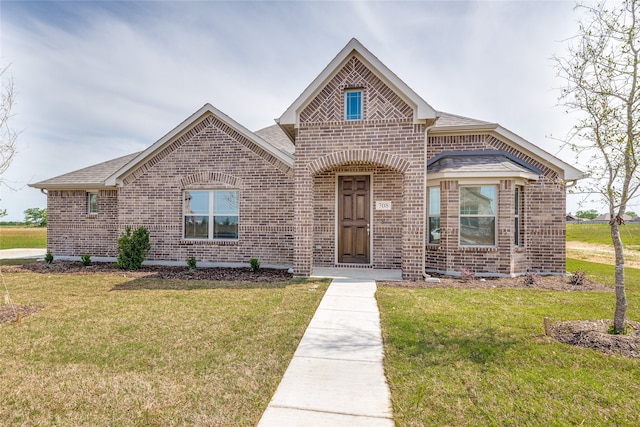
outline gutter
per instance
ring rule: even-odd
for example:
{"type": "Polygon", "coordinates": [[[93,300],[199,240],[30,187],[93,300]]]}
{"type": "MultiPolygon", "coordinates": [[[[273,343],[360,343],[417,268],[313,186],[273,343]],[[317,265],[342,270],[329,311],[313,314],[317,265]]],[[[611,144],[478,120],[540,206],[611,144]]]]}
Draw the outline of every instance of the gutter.
{"type": "Polygon", "coordinates": [[[424,281],[428,278],[428,274],[426,272],[426,247],[428,240],[428,225],[426,221],[428,217],[427,212],[428,207],[427,202],[428,193],[427,170],[427,154],[428,136],[429,132],[435,125],[437,121],[437,117],[436,120],[429,126],[425,129],[424,156],[424,180],[423,203],[423,233],[422,256],[422,273],[424,281]]]}

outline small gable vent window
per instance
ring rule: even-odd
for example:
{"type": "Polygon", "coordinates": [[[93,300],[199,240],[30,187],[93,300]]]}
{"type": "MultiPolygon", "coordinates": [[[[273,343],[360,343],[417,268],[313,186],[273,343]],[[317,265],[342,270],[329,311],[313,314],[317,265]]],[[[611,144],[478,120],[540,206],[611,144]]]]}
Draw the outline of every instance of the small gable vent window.
{"type": "Polygon", "coordinates": [[[95,215],[99,214],[98,213],[98,193],[96,192],[89,192],[91,193],[87,193],[87,210],[88,214],[95,215]]]}
{"type": "Polygon", "coordinates": [[[362,120],[362,90],[351,90],[346,92],[345,93],[345,120],[350,121],[362,120]]]}

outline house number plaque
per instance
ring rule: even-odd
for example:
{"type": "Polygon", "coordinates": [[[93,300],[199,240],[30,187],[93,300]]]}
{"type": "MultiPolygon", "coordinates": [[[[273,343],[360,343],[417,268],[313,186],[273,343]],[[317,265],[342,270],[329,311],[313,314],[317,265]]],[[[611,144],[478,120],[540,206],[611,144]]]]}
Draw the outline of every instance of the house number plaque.
{"type": "Polygon", "coordinates": [[[375,206],[376,210],[391,210],[392,208],[392,206],[391,201],[376,201],[375,206]]]}

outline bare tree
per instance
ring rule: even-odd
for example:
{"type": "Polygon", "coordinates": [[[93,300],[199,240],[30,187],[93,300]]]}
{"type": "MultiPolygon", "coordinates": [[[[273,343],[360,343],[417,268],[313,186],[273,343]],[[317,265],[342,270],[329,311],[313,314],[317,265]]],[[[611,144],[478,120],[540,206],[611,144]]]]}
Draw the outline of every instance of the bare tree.
{"type": "Polygon", "coordinates": [[[556,69],[566,83],[561,92],[560,101],[570,112],[576,112],[578,119],[569,142],[578,155],[579,162],[585,165],[591,177],[583,186],[583,190],[599,195],[608,206],[611,219],[610,231],[615,253],[615,278],[616,304],[614,316],[614,333],[623,333],[626,319],[627,303],[624,271],[625,257],[620,228],[624,223],[623,216],[630,200],[639,194],[640,182],[639,166],[640,154],[640,0],[624,0],[613,4],[581,5],[576,6],[586,11],[584,19],[580,22],[578,35],[570,40],[567,58],[555,57],[556,69]]]}
{"type": "Polygon", "coordinates": [[[15,99],[13,80],[9,74],[8,66],[0,69],[0,97],[1,95],[0,104],[0,186],[6,183],[3,175],[10,165],[16,152],[16,142],[18,133],[9,126],[9,122],[12,116],[12,111],[15,99]]]}

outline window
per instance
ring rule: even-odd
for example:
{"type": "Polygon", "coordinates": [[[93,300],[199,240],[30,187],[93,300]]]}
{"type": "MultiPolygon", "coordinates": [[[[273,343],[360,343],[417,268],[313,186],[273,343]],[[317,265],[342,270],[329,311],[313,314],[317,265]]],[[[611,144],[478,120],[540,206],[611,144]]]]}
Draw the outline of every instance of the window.
{"type": "Polygon", "coordinates": [[[91,193],[87,193],[87,210],[88,214],[98,214],[98,193],[96,192],[89,192],[91,193]]]}
{"type": "Polygon", "coordinates": [[[238,240],[239,194],[238,190],[189,190],[184,192],[184,238],[189,239],[218,240],[238,240]]]}
{"type": "Polygon", "coordinates": [[[346,91],[345,94],[345,119],[348,121],[362,120],[362,91],[346,91]]]}
{"type": "Polygon", "coordinates": [[[469,246],[491,246],[496,244],[495,237],[496,233],[495,228],[496,223],[495,219],[496,211],[496,195],[497,191],[495,186],[476,186],[474,187],[460,187],[460,245],[469,246]]]}
{"type": "Polygon", "coordinates": [[[429,198],[428,213],[428,243],[433,244],[440,244],[440,187],[429,187],[428,200],[429,198]]]}
{"type": "Polygon", "coordinates": [[[522,204],[522,186],[515,186],[514,211],[514,245],[518,246],[522,246],[522,218],[521,214],[522,204]]]}

